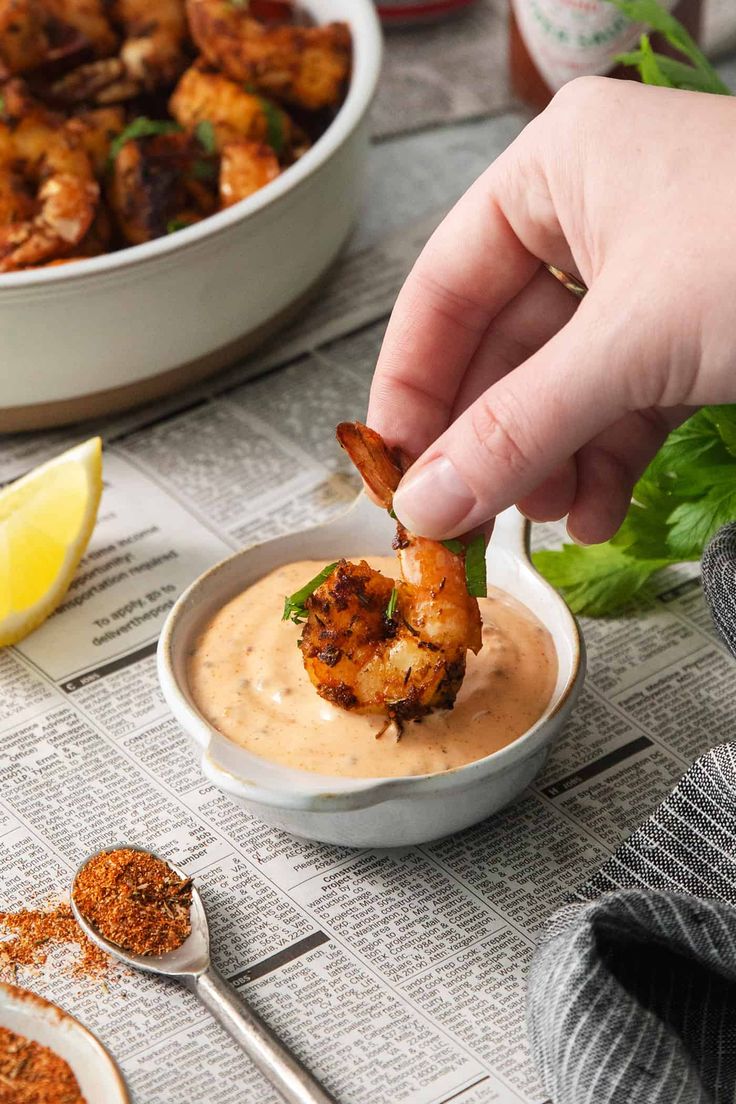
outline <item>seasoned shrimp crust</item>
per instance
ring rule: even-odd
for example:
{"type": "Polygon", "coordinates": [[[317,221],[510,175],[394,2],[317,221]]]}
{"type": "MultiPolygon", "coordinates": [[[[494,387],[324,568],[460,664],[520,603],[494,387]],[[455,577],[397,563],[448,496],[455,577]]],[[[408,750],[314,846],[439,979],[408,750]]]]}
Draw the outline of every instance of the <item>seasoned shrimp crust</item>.
{"type": "MultiPolygon", "coordinates": [[[[343,559],[305,601],[307,616],[299,646],[308,675],[322,697],[348,711],[383,714],[398,723],[419,718],[436,709],[451,709],[464,677],[467,651],[481,650],[481,622],[477,599],[468,594],[464,556],[441,543],[411,534],[399,522],[393,545],[398,554],[399,579],[388,578],[362,561],[356,564],[343,559]]],[[[388,509],[403,471],[379,435],[359,423],[342,423],[337,436],[376,497],[388,509]]]]}

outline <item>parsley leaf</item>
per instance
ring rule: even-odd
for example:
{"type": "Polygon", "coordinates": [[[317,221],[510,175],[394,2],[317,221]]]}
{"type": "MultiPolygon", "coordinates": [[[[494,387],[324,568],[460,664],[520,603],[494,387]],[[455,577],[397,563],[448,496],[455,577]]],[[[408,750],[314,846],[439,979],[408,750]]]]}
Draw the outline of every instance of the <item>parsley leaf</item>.
{"type": "Polygon", "coordinates": [[[282,620],[292,620],[296,625],[307,619],[308,612],[305,606],[306,601],[311,595],[332,573],[337,565],[337,560],[323,568],[320,573],[292,595],[285,598],[282,620]]]}
{"type": "MultiPolygon", "coordinates": [[[[639,50],[616,56],[619,63],[634,67],[638,67],[643,83],[656,86],[671,87],[676,87],[662,63],[665,59],[653,51],[648,35],[643,34],[640,39],[640,45],[639,50]]],[[[693,74],[694,79],[698,76],[697,72],[691,67],[681,63],[677,63],[683,71],[683,75],[693,74]]]]}
{"type": "Polygon", "coordinates": [[[703,408],[668,437],[667,441],[635,487],[633,499],[626,518],[618,533],[608,543],[586,548],[565,544],[561,550],[539,552],[533,557],[535,565],[552,584],[560,587],[575,612],[598,616],[612,613],[631,603],[656,571],[670,564],[699,559],[706,543],[721,526],[736,518],[736,405],[703,408]]]}
{"type": "Polygon", "coordinates": [[[704,417],[715,426],[724,448],[729,456],[736,458],[736,405],[724,405],[705,408],[702,412],[704,417]]]}
{"type": "Polygon", "coordinates": [[[192,174],[195,179],[199,181],[212,181],[217,175],[217,167],[213,162],[201,159],[197,159],[192,165],[192,174]]]}
{"type": "Polygon", "coordinates": [[[172,218],[167,222],[166,229],[167,234],[171,234],[186,228],[193,224],[189,220],[182,218],[172,218]]]}
{"type": "Polygon", "coordinates": [[[465,569],[467,590],[470,595],[476,597],[487,597],[486,566],[486,549],[484,536],[480,534],[467,545],[465,557],[465,569]]]}
{"type": "Polygon", "coordinates": [[[262,96],[258,97],[266,122],[266,131],[265,140],[273,149],[277,155],[281,155],[284,149],[286,140],[286,130],[283,114],[278,107],[262,96]]]}
{"type": "Polygon", "coordinates": [[[667,548],[676,560],[698,559],[705,545],[720,527],[736,519],[736,466],[725,469],[710,468],[702,474],[711,484],[710,490],[696,499],[683,502],[674,509],[668,519],[667,548]]]}
{"type": "Polygon", "coordinates": [[[616,59],[626,64],[636,64],[645,83],[662,84],[672,87],[688,88],[718,94],[731,95],[730,91],[682,24],[655,0],[608,0],[631,20],[646,24],[654,31],[662,35],[672,47],[687,58],[692,66],[686,66],[655,53],[651,48],[648,38],[642,40],[641,49],[633,62],[632,55],[622,55],[616,59]]]}
{"type": "Polygon", "coordinates": [[[574,545],[565,545],[561,551],[540,551],[533,555],[534,564],[549,582],[561,589],[570,607],[574,612],[596,617],[608,615],[628,606],[656,571],[670,563],[671,559],[637,559],[610,543],[584,548],[574,545]]]}
{"type": "Polygon", "coordinates": [[[203,119],[195,126],[194,133],[196,138],[205,153],[212,154],[216,151],[216,136],[213,124],[210,120],[203,119]]]}
{"type": "Polygon", "coordinates": [[[118,134],[111,142],[108,157],[108,163],[112,164],[125,144],[130,141],[140,138],[178,132],[182,129],[179,124],[171,120],[152,120],[141,115],[135,119],[118,134]]]}
{"type": "Polygon", "coordinates": [[[451,553],[459,555],[463,553],[465,560],[466,585],[469,595],[476,597],[487,597],[486,568],[486,549],[484,536],[480,535],[472,539],[466,546],[460,539],[448,539],[441,542],[451,553]]]}

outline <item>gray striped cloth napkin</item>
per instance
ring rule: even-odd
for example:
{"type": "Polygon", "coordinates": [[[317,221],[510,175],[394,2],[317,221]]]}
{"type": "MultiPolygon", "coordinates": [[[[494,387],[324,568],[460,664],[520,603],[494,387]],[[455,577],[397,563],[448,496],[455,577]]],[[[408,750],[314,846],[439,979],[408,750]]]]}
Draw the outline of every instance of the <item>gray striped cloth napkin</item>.
{"type": "MultiPolygon", "coordinates": [[[[554,1104],[736,1104],[736,742],[719,745],[696,761],[664,802],[550,921],[532,963],[528,994],[528,1026],[532,1052],[545,1089],[554,1104]]],[[[717,627],[736,656],[736,522],[719,531],[703,557],[703,584],[717,627]]]]}

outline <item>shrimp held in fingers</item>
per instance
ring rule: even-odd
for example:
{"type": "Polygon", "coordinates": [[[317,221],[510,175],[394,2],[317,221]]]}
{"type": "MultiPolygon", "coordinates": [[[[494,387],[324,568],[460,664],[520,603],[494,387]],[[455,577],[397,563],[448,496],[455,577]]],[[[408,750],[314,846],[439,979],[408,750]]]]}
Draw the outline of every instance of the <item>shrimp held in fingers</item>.
{"type": "MultiPolygon", "coordinates": [[[[468,592],[464,555],[434,541],[413,535],[398,522],[395,541],[401,578],[395,581],[380,574],[363,561],[357,564],[342,560],[304,602],[307,617],[300,643],[306,670],[321,697],[343,708],[357,712],[383,714],[397,722],[419,718],[436,709],[451,709],[464,677],[467,650],[477,653],[481,647],[481,621],[477,599],[468,592]]],[[[343,423],[337,428],[338,439],[377,498],[388,510],[403,471],[379,435],[359,423],[343,423]]]]}

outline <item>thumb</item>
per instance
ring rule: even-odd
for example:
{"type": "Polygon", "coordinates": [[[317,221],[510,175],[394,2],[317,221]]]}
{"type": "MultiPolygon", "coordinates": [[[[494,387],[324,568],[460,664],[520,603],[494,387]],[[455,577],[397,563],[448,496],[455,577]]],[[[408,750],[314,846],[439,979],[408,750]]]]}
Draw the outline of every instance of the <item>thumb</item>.
{"type": "MultiPolygon", "coordinates": [[[[658,373],[647,337],[651,329],[643,318],[634,325],[631,314],[601,317],[593,291],[589,293],[569,323],[531,357],[487,390],[421,455],[402,480],[393,498],[394,511],[406,527],[415,533],[438,539],[454,536],[479,526],[535,489],[570,456],[630,410],[656,404],[658,373]]],[[[610,292],[605,302],[617,302],[610,292]]]]}

